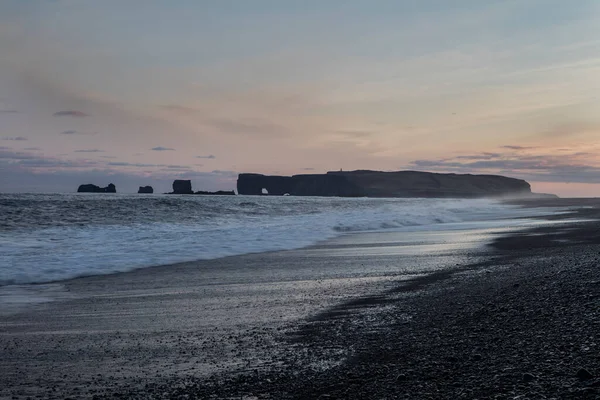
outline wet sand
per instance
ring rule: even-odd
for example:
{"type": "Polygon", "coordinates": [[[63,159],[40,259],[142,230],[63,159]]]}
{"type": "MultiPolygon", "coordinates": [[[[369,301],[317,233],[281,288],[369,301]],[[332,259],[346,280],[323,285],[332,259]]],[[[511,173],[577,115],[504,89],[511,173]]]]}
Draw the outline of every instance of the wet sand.
{"type": "MultiPolygon", "coordinates": [[[[490,232],[459,231],[461,245],[442,236],[424,235],[418,249],[401,234],[388,233],[347,236],[324,245],[302,250],[260,254],[146,269],[123,274],[77,279],[45,286],[45,294],[57,301],[36,304],[0,317],[0,397],[23,398],[341,398],[595,398],[600,395],[600,280],[600,224],[596,222],[576,222],[536,227],[526,231],[498,234],[493,246],[483,246],[490,232]],[[582,367],[592,375],[591,380],[576,377],[582,367]]],[[[597,203],[592,202],[561,218],[598,219],[597,203]]]]}

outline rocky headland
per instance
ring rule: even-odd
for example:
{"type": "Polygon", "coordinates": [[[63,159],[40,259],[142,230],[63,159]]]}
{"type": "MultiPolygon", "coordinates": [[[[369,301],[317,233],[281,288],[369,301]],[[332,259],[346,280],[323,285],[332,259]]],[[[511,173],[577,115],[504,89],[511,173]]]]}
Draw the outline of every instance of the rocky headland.
{"type": "MultiPolygon", "coordinates": [[[[354,171],[327,172],[326,174],[307,174],[288,176],[274,176],[251,173],[240,173],[237,182],[237,193],[241,195],[251,195],[349,197],[386,197],[409,198],[467,198],[498,197],[557,198],[551,194],[536,194],[531,192],[530,184],[524,180],[496,175],[448,174],[414,171],[383,172],[381,171],[358,170],[354,171]]],[[[171,194],[224,195],[235,195],[236,191],[193,191],[191,180],[178,179],[173,181],[171,194]]],[[[106,193],[116,193],[116,187],[112,183],[104,188],[91,184],[80,185],[77,192],[106,193]]],[[[154,193],[152,186],[140,186],[138,193],[154,193]]]]}
{"type": "Polygon", "coordinates": [[[495,175],[447,174],[413,171],[386,172],[365,170],[330,172],[324,174],[314,174],[287,176],[272,176],[248,173],[239,174],[237,185],[238,193],[244,195],[259,195],[263,194],[276,195],[357,197],[388,197],[467,198],[532,195],[530,185],[524,180],[495,175]]]}

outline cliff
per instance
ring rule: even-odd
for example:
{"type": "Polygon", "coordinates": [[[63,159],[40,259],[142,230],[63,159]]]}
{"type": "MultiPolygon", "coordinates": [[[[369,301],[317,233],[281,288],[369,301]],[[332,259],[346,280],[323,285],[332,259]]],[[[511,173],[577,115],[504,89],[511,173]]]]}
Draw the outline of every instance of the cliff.
{"type": "Polygon", "coordinates": [[[284,176],[272,176],[244,173],[239,175],[237,183],[238,194],[247,195],[263,195],[263,188],[271,195],[322,196],[357,197],[420,197],[451,198],[469,198],[531,194],[530,184],[523,180],[496,175],[444,174],[414,171],[385,172],[362,170],[345,172],[329,172],[325,174],[295,175],[290,177],[284,176]]]}

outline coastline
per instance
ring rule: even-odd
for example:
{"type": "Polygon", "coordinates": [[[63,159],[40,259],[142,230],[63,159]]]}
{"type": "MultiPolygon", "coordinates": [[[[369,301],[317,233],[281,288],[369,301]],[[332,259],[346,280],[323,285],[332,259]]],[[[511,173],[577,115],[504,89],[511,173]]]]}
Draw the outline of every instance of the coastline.
{"type": "MultiPolygon", "coordinates": [[[[565,387],[553,385],[557,374],[536,356],[533,365],[525,355],[512,372],[501,371],[503,354],[543,351],[527,339],[517,347],[519,331],[526,326],[527,332],[554,336],[554,342],[590,340],[589,326],[598,328],[598,313],[583,313],[593,304],[597,286],[583,284],[598,274],[593,265],[599,250],[594,224],[579,222],[555,228],[540,226],[530,231],[497,238],[494,250],[446,250],[434,255],[409,256],[396,253],[371,254],[361,258],[351,254],[331,256],[332,249],[300,250],[241,256],[121,274],[81,278],[63,283],[69,293],[85,290],[89,297],[49,303],[37,310],[1,319],[0,342],[6,355],[0,363],[2,374],[0,396],[59,398],[121,395],[130,398],[176,398],[185,394],[200,397],[254,396],[276,398],[303,398],[334,397],[363,398],[367,394],[419,396],[423,398],[468,398],[487,395],[498,386],[496,376],[515,393],[531,395],[565,387]],[[541,331],[527,322],[546,304],[560,304],[564,318],[582,317],[561,332],[551,323],[560,315],[544,314],[553,329],[541,331]],[[206,269],[232,275],[253,273],[253,291],[233,280],[224,285],[211,284],[206,269]],[[267,266],[276,265],[313,275],[313,280],[276,280],[267,266]],[[513,342],[489,328],[505,327],[508,321],[514,325],[513,342]],[[244,305],[264,311],[262,318],[245,319],[244,305]],[[191,274],[193,270],[208,282],[200,294],[191,274]],[[562,304],[559,294],[569,294],[574,286],[583,297],[568,296],[569,304],[562,304]],[[377,271],[371,276],[360,275],[366,261],[377,271]],[[536,385],[520,380],[525,373],[518,368],[532,372],[536,385]],[[327,276],[327,271],[343,266],[343,277],[327,276]],[[223,325],[223,312],[231,313],[228,325],[223,325]],[[255,272],[262,266],[269,283],[255,272]],[[207,303],[214,314],[206,314],[207,303]],[[237,297],[236,305],[226,302],[237,297]],[[200,270],[199,264],[213,266],[200,270]],[[285,302],[272,300],[289,297],[285,302]],[[567,268],[576,261],[577,268],[567,268]]],[[[565,363],[561,384],[569,383],[564,396],[597,394],[597,388],[574,378],[574,364],[565,363]]],[[[577,354],[577,361],[595,373],[593,345],[589,354],[577,354]]],[[[576,216],[597,219],[597,210],[583,209],[576,216]]],[[[391,236],[381,233],[382,242],[391,236]]]]}
{"type": "Polygon", "coordinates": [[[513,216],[514,208],[504,206],[495,201],[480,199],[467,200],[409,199],[371,199],[263,197],[252,199],[234,199],[228,196],[212,197],[175,196],[168,199],[162,196],[145,197],[127,196],[117,199],[104,196],[73,196],[55,195],[41,199],[24,195],[18,195],[7,202],[9,216],[0,233],[2,251],[0,255],[0,286],[61,281],[76,277],[124,272],[141,268],[253,253],[297,249],[323,242],[341,234],[429,225],[434,229],[446,222],[493,219],[513,216]],[[13,214],[9,208],[19,204],[33,211],[13,214]]]}

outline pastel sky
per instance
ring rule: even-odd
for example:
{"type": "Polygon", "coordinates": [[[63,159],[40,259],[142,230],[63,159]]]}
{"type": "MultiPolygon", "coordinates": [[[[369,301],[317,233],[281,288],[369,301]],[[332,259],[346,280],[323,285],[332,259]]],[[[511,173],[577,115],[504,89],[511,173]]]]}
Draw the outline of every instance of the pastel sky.
{"type": "Polygon", "coordinates": [[[500,174],[528,179],[535,191],[557,193],[563,196],[600,196],[600,0],[269,0],[0,0],[0,191],[74,191],[80,183],[115,184],[120,192],[136,192],[139,185],[153,185],[158,192],[168,191],[173,178],[191,178],[196,190],[233,189],[238,172],[274,174],[319,173],[341,169],[414,170],[445,172],[500,174]]]}

